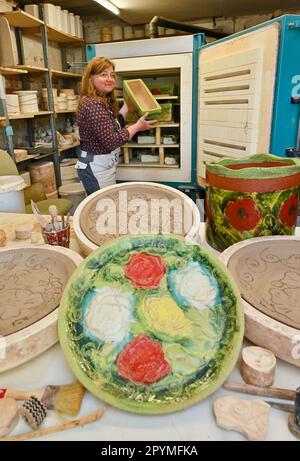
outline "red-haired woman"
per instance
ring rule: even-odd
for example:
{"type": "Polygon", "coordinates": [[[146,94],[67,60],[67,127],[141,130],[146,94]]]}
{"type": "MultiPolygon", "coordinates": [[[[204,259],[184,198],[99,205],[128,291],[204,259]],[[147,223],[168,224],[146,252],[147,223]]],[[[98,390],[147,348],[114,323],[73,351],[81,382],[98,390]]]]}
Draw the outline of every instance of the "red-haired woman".
{"type": "Polygon", "coordinates": [[[95,57],[88,65],[83,76],[77,118],[81,146],[82,150],[76,166],[79,178],[83,185],[88,195],[104,187],[114,184],[116,180],[116,169],[120,147],[128,142],[138,132],[152,128],[155,121],[149,121],[145,120],[147,113],[134,124],[125,129],[125,121],[128,111],[126,102],[119,111],[118,106],[114,92],[116,80],[115,67],[111,61],[104,57],[95,57]]]}

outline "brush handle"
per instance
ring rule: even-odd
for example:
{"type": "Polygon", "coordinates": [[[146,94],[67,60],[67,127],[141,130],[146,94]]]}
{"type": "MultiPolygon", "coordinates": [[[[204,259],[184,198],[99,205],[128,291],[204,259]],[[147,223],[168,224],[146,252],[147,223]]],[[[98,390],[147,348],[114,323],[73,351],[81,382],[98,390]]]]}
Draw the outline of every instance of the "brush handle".
{"type": "Polygon", "coordinates": [[[223,387],[227,390],[235,391],[243,393],[261,396],[279,398],[289,400],[295,400],[296,393],[294,390],[288,389],[261,387],[253,385],[246,384],[235,382],[224,382],[223,387]]]}
{"type": "Polygon", "coordinates": [[[53,433],[70,429],[74,427],[83,425],[88,424],[98,419],[102,416],[104,412],[104,408],[100,408],[95,412],[79,419],[72,420],[68,422],[43,429],[34,431],[19,435],[11,437],[6,437],[0,438],[0,441],[24,441],[35,437],[39,437],[53,433]]]}
{"type": "Polygon", "coordinates": [[[37,390],[31,391],[20,391],[11,389],[7,389],[4,388],[0,389],[0,399],[3,398],[13,398],[16,400],[26,400],[32,396],[34,396],[41,400],[45,391],[45,388],[35,389],[37,390]]]}
{"type": "Polygon", "coordinates": [[[293,413],[294,413],[295,410],[295,406],[292,404],[285,404],[285,403],[269,401],[265,401],[267,404],[276,409],[278,409],[286,412],[293,413]]]}
{"type": "Polygon", "coordinates": [[[58,213],[57,208],[55,205],[50,205],[48,210],[50,215],[51,215],[52,221],[53,230],[58,231],[60,230],[60,226],[57,217],[58,213]]]}
{"type": "Polygon", "coordinates": [[[43,229],[47,231],[51,230],[51,224],[50,226],[46,219],[40,212],[36,204],[31,200],[31,207],[33,212],[39,223],[42,228],[43,229]]]}

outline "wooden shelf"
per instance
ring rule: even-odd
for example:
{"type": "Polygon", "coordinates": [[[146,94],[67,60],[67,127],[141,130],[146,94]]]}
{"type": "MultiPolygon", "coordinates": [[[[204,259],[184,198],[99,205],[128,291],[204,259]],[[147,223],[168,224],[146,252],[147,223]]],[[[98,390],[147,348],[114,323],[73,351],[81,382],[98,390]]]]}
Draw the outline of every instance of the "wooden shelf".
{"type": "Polygon", "coordinates": [[[159,168],[173,168],[178,169],[179,167],[179,165],[170,165],[155,163],[137,162],[131,162],[127,164],[123,163],[120,163],[116,166],[121,167],[143,167],[143,168],[145,167],[150,168],[148,167],[159,168]]]}
{"type": "Polygon", "coordinates": [[[59,152],[62,152],[76,147],[80,146],[80,143],[79,142],[75,142],[77,143],[73,143],[72,145],[67,145],[64,147],[59,147],[59,152]]]}
{"type": "MultiPolygon", "coordinates": [[[[156,100],[161,100],[168,99],[177,100],[178,98],[178,96],[162,95],[153,95],[156,100]]],[[[120,102],[124,100],[124,98],[119,97],[118,96],[117,101],[121,101],[120,102]]]]}
{"type": "Polygon", "coordinates": [[[58,43],[62,43],[70,45],[74,45],[83,46],[85,42],[81,39],[77,37],[73,36],[69,34],[66,34],[48,25],[46,25],[47,34],[48,40],[57,42],[58,43]]]}
{"type": "Polygon", "coordinates": [[[33,66],[29,65],[17,65],[16,68],[18,70],[25,71],[28,73],[35,73],[46,72],[48,69],[44,67],[33,66]]]}
{"type": "MultiPolygon", "coordinates": [[[[161,128],[171,128],[180,127],[180,123],[170,122],[158,122],[150,129],[161,128]]],[[[127,129],[130,125],[126,125],[127,129]]],[[[134,122],[129,122],[132,123],[136,123],[134,122]]]]}
{"type": "Polygon", "coordinates": [[[154,96],[156,100],[162,100],[166,99],[177,100],[178,98],[178,96],[164,95],[152,95],[154,96]]]}
{"type": "Polygon", "coordinates": [[[55,113],[58,114],[71,113],[75,113],[78,111],[74,110],[56,110],[55,113]]]}
{"type": "Polygon", "coordinates": [[[35,116],[40,116],[49,115],[53,113],[54,112],[48,111],[40,111],[38,112],[30,113],[11,115],[9,116],[9,120],[25,119],[32,118],[37,117],[35,116]]]}
{"type": "Polygon", "coordinates": [[[0,73],[3,75],[14,75],[18,74],[18,75],[22,74],[26,74],[28,73],[27,70],[20,69],[19,67],[14,68],[4,67],[0,67],[0,73]]]}
{"type": "Polygon", "coordinates": [[[15,162],[18,163],[25,162],[25,161],[33,159],[39,157],[39,155],[34,155],[28,154],[27,157],[21,160],[15,162]]]}
{"type": "Polygon", "coordinates": [[[52,75],[54,76],[66,78],[77,78],[81,79],[82,77],[82,75],[76,73],[60,71],[56,70],[51,70],[52,75]]]}
{"type": "Polygon", "coordinates": [[[179,127],[180,125],[180,123],[170,122],[159,122],[153,127],[155,128],[159,127],[162,128],[166,128],[179,127]]]}
{"type": "Polygon", "coordinates": [[[10,25],[10,26],[25,29],[39,28],[40,26],[44,24],[44,22],[25,12],[21,10],[17,10],[19,11],[6,12],[0,13],[1,14],[7,19],[10,25]]]}
{"type": "Polygon", "coordinates": [[[145,144],[131,143],[129,144],[125,144],[124,148],[125,147],[130,148],[176,148],[180,147],[180,144],[145,144]]]}

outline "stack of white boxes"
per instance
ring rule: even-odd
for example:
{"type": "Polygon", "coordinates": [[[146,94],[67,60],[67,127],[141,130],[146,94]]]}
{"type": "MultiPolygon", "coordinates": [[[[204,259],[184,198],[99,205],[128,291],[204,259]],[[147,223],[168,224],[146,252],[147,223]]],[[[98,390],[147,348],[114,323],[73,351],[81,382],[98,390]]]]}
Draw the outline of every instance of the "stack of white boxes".
{"type": "MultiPolygon", "coordinates": [[[[71,35],[80,39],[83,39],[83,25],[82,21],[79,16],[62,9],[60,6],[56,6],[50,3],[43,3],[44,13],[44,18],[45,22],[48,26],[58,30],[66,34],[71,35]]],[[[34,4],[25,5],[25,12],[35,17],[39,18],[39,12],[38,5],[34,4]]]]}

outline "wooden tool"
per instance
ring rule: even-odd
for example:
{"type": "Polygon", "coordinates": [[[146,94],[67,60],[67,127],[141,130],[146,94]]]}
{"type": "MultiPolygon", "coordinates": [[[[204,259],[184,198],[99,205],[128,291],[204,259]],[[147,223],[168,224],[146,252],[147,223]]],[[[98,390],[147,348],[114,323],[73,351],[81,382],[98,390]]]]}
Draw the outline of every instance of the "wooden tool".
{"type": "Polygon", "coordinates": [[[11,398],[8,398],[4,400],[0,400],[0,438],[10,433],[14,429],[17,424],[19,420],[19,410],[18,405],[15,399],[11,398]]]}
{"type": "Polygon", "coordinates": [[[51,226],[47,221],[45,217],[41,214],[37,206],[33,200],[31,200],[31,207],[33,212],[39,223],[42,228],[43,229],[47,231],[51,231],[51,226]]]}
{"type": "Polygon", "coordinates": [[[5,231],[1,229],[0,230],[0,247],[5,245],[6,237],[5,231]]]}
{"type": "Polygon", "coordinates": [[[300,439],[300,388],[299,386],[296,390],[295,403],[295,408],[294,413],[289,416],[288,425],[290,431],[295,437],[300,439]]]}
{"type": "Polygon", "coordinates": [[[295,400],[296,391],[291,389],[287,389],[267,387],[267,388],[236,382],[228,382],[223,383],[223,387],[227,390],[235,391],[248,394],[270,397],[279,398],[287,400],[295,400]]]}
{"type": "Polygon", "coordinates": [[[242,353],[240,369],[242,377],[247,384],[251,384],[262,387],[270,386],[273,384],[274,380],[276,364],[276,358],[274,354],[270,351],[261,347],[253,346],[243,348],[242,353]]]}
{"type": "Polygon", "coordinates": [[[0,399],[3,398],[11,397],[17,400],[26,400],[33,396],[37,398],[45,405],[47,409],[54,409],[58,412],[73,416],[77,415],[80,409],[81,403],[84,395],[85,389],[79,382],[67,385],[51,385],[32,391],[21,391],[10,389],[0,389],[0,399]]]}
{"type": "Polygon", "coordinates": [[[88,424],[98,419],[102,416],[104,412],[104,408],[100,408],[100,409],[93,413],[87,416],[64,423],[47,428],[34,431],[12,437],[8,437],[0,438],[0,441],[22,441],[30,439],[36,437],[41,437],[53,433],[70,429],[74,427],[83,425],[88,424]]]}
{"type": "Polygon", "coordinates": [[[60,225],[57,218],[58,214],[57,207],[54,205],[50,205],[48,210],[51,217],[52,223],[52,230],[57,231],[61,230],[60,229],[60,225]]]}
{"type": "Polygon", "coordinates": [[[20,413],[27,423],[31,428],[31,429],[36,430],[41,424],[47,415],[47,409],[45,405],[37,398],[32,396],[25,401],[20,410],[20,413]]]}

